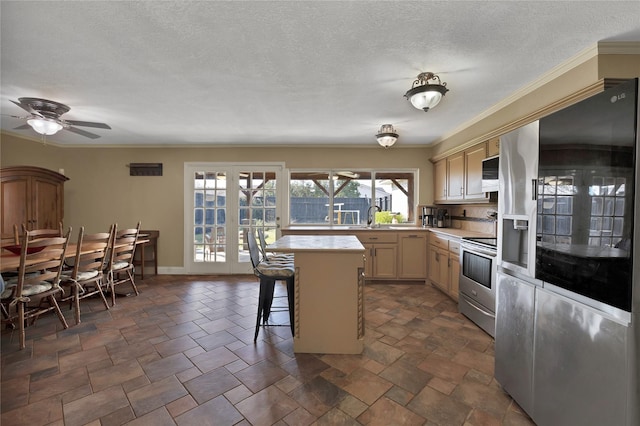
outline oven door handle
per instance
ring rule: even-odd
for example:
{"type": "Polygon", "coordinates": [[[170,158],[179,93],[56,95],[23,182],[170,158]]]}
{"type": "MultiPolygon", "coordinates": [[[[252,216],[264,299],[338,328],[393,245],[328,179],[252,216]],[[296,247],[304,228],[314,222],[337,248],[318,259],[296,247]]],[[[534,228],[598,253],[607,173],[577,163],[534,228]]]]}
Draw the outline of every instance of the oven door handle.
{"type": "Polygon", "coordinates": [[[483,255],[491,257],[496,257],[497,253],[486,250],[484,250],[475,246],[471,247],[463,243],[461,245],[463,249],[471,253],[474,253],[479,255],[483,255]]]}

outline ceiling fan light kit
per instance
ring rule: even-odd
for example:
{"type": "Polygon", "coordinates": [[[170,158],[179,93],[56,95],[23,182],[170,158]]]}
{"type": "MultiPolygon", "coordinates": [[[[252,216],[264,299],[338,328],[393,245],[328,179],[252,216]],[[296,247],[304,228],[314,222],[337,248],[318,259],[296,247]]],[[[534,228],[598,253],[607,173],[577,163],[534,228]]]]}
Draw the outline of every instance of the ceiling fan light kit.
{"type": "Polygon", "coordinates": [[[424,72],[419,74],[413,83],[411,89],[407,91],[404,97],[408,99],[415,108],[420,109],[426,112],[430,109],[438,105],[442,98],[448,90],[446,87],[446,83],[442,83],[439,76],[431,72],[424,72]],[[429,81],[433,81],[434,83],[429,83],[429,81]]]}
{"type": "Polygon", "coordinates": [[[53,135],[63,128],[63,127],[60,123],[50,119],[44,118],[32,118],[27,120],[27,123],[38,133],[44,135],[53,135]]]}
{"type": "Polygon", "coordinates": [[[383,124],[380,129],[376,136],[377,140],[380,145],[386,149],[394,145],[397,140],[399,136],[395,129],[394,129],[393,125],[389,124],[383,124]]]}

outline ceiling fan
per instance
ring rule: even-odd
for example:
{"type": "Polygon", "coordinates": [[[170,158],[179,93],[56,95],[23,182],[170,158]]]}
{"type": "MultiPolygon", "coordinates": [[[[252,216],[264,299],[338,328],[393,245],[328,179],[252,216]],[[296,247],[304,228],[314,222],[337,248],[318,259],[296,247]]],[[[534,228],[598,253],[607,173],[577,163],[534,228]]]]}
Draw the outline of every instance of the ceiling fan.
{"type": "Polygon", "coordinates": [[[110,126],[104,123],[70,120],[61,119],[61,116],[69,111],[70,107],[61,103],[45,99],[24,97],[20,97],[17,102],[12,100],[10,101],[30,114],[31,115],[25,117],[15,116],[10,116],[19,119],[26,120],[27,124],[14,128],[18,130],[32,128],[38,133],[44,135],[52,135],[63,129],[95,140],[101,136],[72,126],[91,127],[105,129],[111,129],[110,126]]]}

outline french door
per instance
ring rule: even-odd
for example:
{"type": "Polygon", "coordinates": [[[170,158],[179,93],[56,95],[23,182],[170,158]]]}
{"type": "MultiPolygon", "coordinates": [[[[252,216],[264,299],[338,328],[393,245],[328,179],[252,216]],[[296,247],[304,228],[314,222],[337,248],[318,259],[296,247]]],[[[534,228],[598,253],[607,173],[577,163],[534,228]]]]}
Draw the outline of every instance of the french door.
{"type": "Polygon", "coordinates": [[[271,163],[266,164],[260,163],[185,163],[184,174],[185,199],[184,254],[185,272],[194,274],[239,273],[251,273],[252,269],[247,242],[248,232],[256,233],[257,228],[262,228],[269,239],[278,238],[282,213],[286,211],[283,207],[286,197],[282,178],[284,165],[271,163]]]}

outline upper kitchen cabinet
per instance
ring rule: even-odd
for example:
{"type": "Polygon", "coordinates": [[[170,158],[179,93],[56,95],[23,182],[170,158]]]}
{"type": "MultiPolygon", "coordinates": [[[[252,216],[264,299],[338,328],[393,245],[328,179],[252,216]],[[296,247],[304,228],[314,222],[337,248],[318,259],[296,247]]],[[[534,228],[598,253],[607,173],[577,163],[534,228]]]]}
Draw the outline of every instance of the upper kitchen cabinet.
{"type": "Polygon", "coordinates": [[[447,159],[442,159],[434,164],[434,201],[439,202],[446,200],[447,188],[447,159]]]}
{"type": "Polygon", "coordinates": [[[466,202],[485,202],[489,200],[488,194],[482,191],[482,160],[488,157],[488,142],[482,142],[466,150],[449,156],[435,163],[434,168],[434,200],[436,203],[451,204],[466,202]]]}
{"type": "Polygon", "coordinates": [[[491,139],[490,138],[487,142],[487,158],[499,155],[500,149],[500,140],[499,136],[491,139]]]}
{"type": "Polygon", "coordinates": [[[2,199],[1,232],[3,237],[13,234],[13,226],[25,224],[28,229],[56,229],[64,217],[64,182],[69,179],[65,176],[53,171],[42,168],[27,166],[0,168],[1,194],[2,199]]]}
{"type": "Polygon", "coordinates": [[[464,172],[464,200],[477,199],[487,199],[487,194],[482,191],[482,162],[487,156],[487,143],[481,143],[465,151],[464,152],[464,172]]]}
{"type": "Polygon", "coordinates": [[[462,200],[464,197],[464,186],[465,164],[465,152],[455,154],[447,158],[448,179],[447,180],[447,200],[451,201],[454,200],[462,200]]]}

